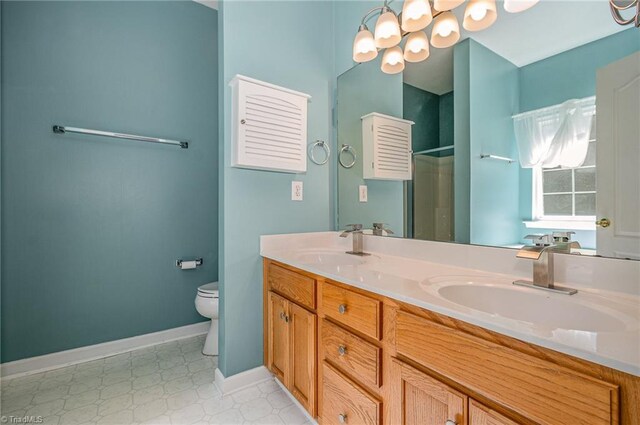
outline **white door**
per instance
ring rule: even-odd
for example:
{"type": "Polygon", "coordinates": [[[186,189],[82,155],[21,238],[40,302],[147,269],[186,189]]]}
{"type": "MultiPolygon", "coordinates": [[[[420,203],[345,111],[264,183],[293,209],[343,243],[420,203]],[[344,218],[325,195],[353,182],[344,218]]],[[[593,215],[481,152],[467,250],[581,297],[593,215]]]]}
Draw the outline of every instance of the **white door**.
{"type": "Polygon", "coordinates": [[[596,254],[613,257],[640,259],[640,51],[598,70],[596,88],[597,180],[596,211],[598,220],[607,219],[611,222],[609,227],[597,226],[596,254]]]}

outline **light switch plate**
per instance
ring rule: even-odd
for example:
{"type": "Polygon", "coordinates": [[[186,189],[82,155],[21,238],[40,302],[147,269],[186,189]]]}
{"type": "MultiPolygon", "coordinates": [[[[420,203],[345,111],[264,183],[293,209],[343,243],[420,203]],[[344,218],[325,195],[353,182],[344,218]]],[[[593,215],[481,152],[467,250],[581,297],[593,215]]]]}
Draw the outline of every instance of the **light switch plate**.
{"type": "Polygon", "coordinates": [[[303,182],[299,181],[292,181],[291,192],[291,199],[294,201],[302,201],[303,199],[303,182]]]}
{"type": "Polygon", "coordinates": [[[360,185],[359,188],[359,202],[365,203],[368,202],[368,190],[366,185],[360,185]]]}

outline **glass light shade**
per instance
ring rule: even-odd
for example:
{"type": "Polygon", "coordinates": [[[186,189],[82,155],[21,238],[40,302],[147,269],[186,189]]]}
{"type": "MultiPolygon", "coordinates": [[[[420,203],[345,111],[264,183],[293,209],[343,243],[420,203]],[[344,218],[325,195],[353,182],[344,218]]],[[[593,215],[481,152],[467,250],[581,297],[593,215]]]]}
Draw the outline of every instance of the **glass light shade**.
{"type": "Polygon", "coordinates": [[[434,22],[431,39],[431,45],[437,48],[447,48],[455,44],[460,38],[460,31],[458,22],[455,16],[452,12],[448,11],[437,16],[434,22]]]}
{"type": "Polygon", "coordinates": [[[361,63],[370,61],[377,57],[378,53],[373,35],[368,29],[364,28],[359,31],[354,39],[353,48],[353,60],[356,62],[361,63]]]}
{"type": "Polygon", "coordinates": [[[526,10],[534,6],[540,0],[504,0],[504,8],[507,12],[512,13],[518,13],[526,10]]]}
{"type": "Polygon", "coordinates": [[[451,10],[464,3],[464,0],[434,0],[434,9],[438,10],[439,11],[446,11],[451,10]]]}
{"type": "Polygon", "coordinates": [[[428,58],[430,53],[429,48],[429,41],[427,35],[422,31],[410,33],[405,44],[404,55],[404,59],[408,62],[419,62],[428,58]]]}
{"type": "Polygon", "coordinates": [[[402,29],[407,32],[412,32],[419,31],[427,27],[431,22],[433,18],[430,4],[428,0],[405,0],[402,13],[402,29]]]}
{"type": "Polygon", "coordinates": [[[377,21],[375,29],[375,39],[376,47],[381,48],[389,48],[395,46],[401,42],[401,34],[398,20],[394,13],[390,11],[387,11],[380,15],[377,21]]]}
{"type": "Polygon", "coordinates": [[[495,0],[470,0],[465,10],[464,14],[463,27],[469,31],[479,31],[487,28],[495,22],[497,17],[496,4],[495,0]]]}
{"type": "Polygon", "coordinates": [[[381,69],[384,73],[391,74],[396,74],[401,72],[404,70],[405,66],[402,49],[398,46],[394,46],[385,50],[382,60],[381,69]]]}

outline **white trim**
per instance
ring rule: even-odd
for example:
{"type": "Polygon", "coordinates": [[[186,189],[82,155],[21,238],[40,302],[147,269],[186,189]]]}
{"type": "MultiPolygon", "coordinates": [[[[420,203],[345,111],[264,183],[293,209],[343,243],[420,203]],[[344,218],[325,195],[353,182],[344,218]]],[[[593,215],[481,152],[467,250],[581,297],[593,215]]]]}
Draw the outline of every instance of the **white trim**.
{"type": "Polygon", "coordinates": [[[229,85],[234,87],[240,80],[245,81],[262,86],[273,89],[292,94],[298,96],[303,97],[309,100],[311,99],[311,95],[280,86],[270,83],[259,80],[239,74],[237,74],[230,80],[229,85]]]}
{"type": "Polygon", "coordinates": [[[87,346],[20,360],[0,364],[0,375],[4,379],[10,379],[46,371],[111,356],[162,343],[191,337],[208,333],[210,326],[210,320],[180,327],[108,342],[87,346]]]}
{"type": "Polygon", "coordinates": [[[227,395],[247,388],[254,385],[273,379],[273,375],[268,370],[265,366],[261,366],[227,377],[223,375],[220,369],[216,368],[214,383],[223,395],[227,395]]]}
{"type": "Polygon", "coordinates": [[[412,125],[416,124],[412,121],[396,117],[375,112],[372,112],[361,117],[361,121],[367,118],[368,117],[378,117],[387,119],[407,124],[412,125]]]}
{"type": "Polygon", "coordinates": [[[306,417],[308,421],[312,424],[317,425],[318,423],[300,403],[282,383],[278,379],[274,378],[275,381],[283,391],[293,402],[302,412],[306,417]]]}
{"type": "Polygon", "coordinates": [[[523,221],[526,228],[547,229],[556,229],[577,230],[596,231],[596,226],[595,221],[575,220],[537,220],[533,221],[523,221]]]}

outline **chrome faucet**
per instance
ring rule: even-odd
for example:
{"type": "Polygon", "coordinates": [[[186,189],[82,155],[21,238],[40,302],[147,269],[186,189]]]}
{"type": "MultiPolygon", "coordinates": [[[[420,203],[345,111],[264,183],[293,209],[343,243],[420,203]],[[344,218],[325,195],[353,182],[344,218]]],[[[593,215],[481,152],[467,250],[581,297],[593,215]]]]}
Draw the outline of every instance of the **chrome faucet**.
{"type": "Polygon", "coordinates": [[[373,235],[378,236],[384,236],[385,231],[387,235],[393,235],[394,233],[391,229],[387,228],[385,223],[378,223],[374,222],[372,227],[373,235]]]}
{"type": "Polygon", "coordinates": [[[514,281],[513,284],[547,290],[568,295],[576,294],[578,290],[559,286],[554,284],[554,252],[570,253],[572,248],[580,248],[579,242],[570,240],[570,232],[562,232],[562,234],[546,235],[528,235],[524,239],[532,239],[534,246],[525,246],[520,249],[516,256],[520,258],[530,259],[534,261],[533,268],[533,281],[519,280],[514,281]]]}
{"type": "Polygon", "coordinates": [[[339,236],[345,238],[350,234],[352,235],[353,246],[351,251],[348,251],[345,253],[360,256],[367,256],[371,254],[363,252],[363,233],[362,224],[351,224],[347,226],[347,230],[343,231],[339,236]]]}

